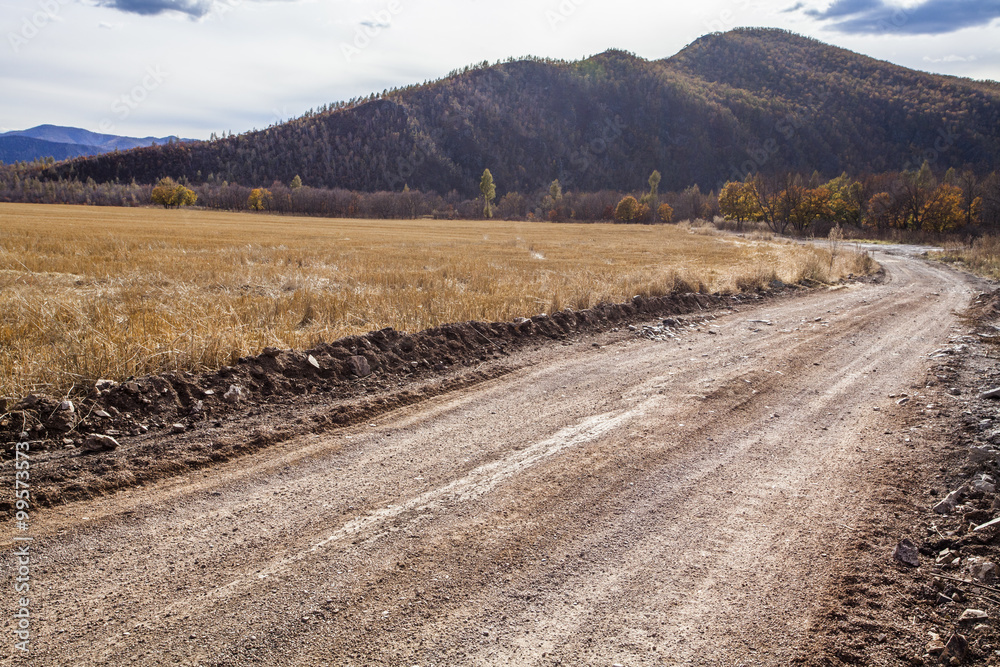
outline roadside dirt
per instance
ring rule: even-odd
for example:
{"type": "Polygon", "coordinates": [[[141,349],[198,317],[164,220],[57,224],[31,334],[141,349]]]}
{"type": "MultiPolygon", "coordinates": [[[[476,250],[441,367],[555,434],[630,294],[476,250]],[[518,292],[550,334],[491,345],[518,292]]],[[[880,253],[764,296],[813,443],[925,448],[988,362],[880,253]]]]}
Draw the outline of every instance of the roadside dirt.
{"type": "MultiPolygon", "coordinates": [[[[581,334],[555,344],[521,347],[505,359],[505,372],[341,428],[312,427],[240,458],[102,497],[33,512],[32,654],[26,662],[5,651],[7,665],[671,665],[905,664],[924,655],[931,616],[915,608],[920,580],[890,555],[902,537],[925,540],[930,481],[963,461],[954,420],[965,408],[938,398],[933,354],[969,328],[957,315],[985,285],[959,273],[904,256],[879,254],[889,276],[884,285],[852,285],[718,311],[690,327],[673,327],[674,338],[640,330],[581,334]]],[[[4,595],[5,636],[12,637],[13,601],[4,595]]],[[[966,660],[990,660],[982,641],[966,660]]],[[[11,581],[12,561],[2,561],[4,580],[11,581]]],[[[288,423],[302,417],[288,404],[288,423]]],[[[938,492],[956,480],[938,479],[938,492]]]]}
{"type": "MultiPolygon", "coordinates": [[[[636,297],[628,304],[601,304],[585,311],[565,311],[504,323],[469,322],[452,324],[408,335],[389,329],[343,339],[305,351],[268,349],[258,356],[239,359],[237,364],[209,374],[168,373],[121,382],[99,381],[88,395],[57,398],[37,393],[20,400],[0,399],[0,459],[13,459],[17,442],[26,442],[32,454],[33,499],[36,506],[52,506],[150,482],[239,457],[303,434],[360,423],[377,415],[507,374],[518,363],[510,359],[511,353],[556,341],[579,341],[579,336],[613,330],[655,317],[697,314],[797,294],[803,287],[781,285],[766,292],[734,295],[680,294],[657,297],[636,297]]],[[[10,516],[14,508],[13,498],[0,498],[0,517],[10,516]]],[[[681,318],[676,327],[690,327],[690,318],[681,318]]],[[[881,273],[868,280],[881,280],[881,273]]]]}
{"type": "Polygon", "coordinates": [[[799,661],[808,665],[885,664],[931,665],[940,664],[1000,665],[1000,570],[1000,526],[988,524],[1000,511],[996,480],[1000,479],[1000,401],[984,395],[1000,385],[1000,337],[1000,292],[978,297],[962,318],[968,329],[931,354],[930,365],[922,388],[918,382],[895,399],[909,408],[902,411],[901,434],[913,443],[913,452],[926,452],[916,460],[904,459],[889,463],[892,482],[876,497],[869,519],[856,526],[854,548],[845,553],[841,570],[824,596],[808,659],[799,661]],[[907,538],[917,549],[915,567],[886,557],[895,545],[907,538]],[[968,609],[984,613],[983,619],[962,620],[968,609]],[[952,492],[957,492],[954,507],[943,507],[952,492]]]}

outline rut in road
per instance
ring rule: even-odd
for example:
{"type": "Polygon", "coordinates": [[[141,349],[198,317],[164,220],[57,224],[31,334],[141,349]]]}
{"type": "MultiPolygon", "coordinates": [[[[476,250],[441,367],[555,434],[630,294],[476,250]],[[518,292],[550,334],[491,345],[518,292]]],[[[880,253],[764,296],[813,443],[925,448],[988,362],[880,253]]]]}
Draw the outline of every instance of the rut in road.
{"type": "Polygon", "coordinates": [[[601,350],[586,342],[522,353],[520,370],[496,380],[387,415],[372,424],[310,436],[202,473],[40,513],[36,520],[37,590],[32,602],[38,626],[31,665],[271,665],[734,664],[787,665],[806,642],[817,598],[838,571],[838,559],[886,462],[910,445],[894,428],[895,395],[922,381],[928,354],[945,342],[971,293],[971,281],[947,269],[900,256],[879,256],[890,277],[885,285],[855,285],[723,314],[700,331],[666,343],[613,333],[601,350]]]}

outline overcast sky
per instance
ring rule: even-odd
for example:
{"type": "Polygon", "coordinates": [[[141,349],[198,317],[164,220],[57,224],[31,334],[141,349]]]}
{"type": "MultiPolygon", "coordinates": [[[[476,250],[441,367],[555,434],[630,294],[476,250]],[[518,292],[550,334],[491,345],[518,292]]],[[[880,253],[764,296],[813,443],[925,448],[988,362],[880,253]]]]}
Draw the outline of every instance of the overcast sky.
{"type": "Polygon", "coordinates": [[[297,116],[314,106],[437,77],[466,64],[528,54],[575,60],[615,47],[649,59],[669,57],[703,34],[743,26],[782,27],[871,56],[921,70],[1000,81],[1000,0],[838,0],[831,2],[711,0],[680,4],[651,0],[0,0],[0,24],[4,37],[0,50],[0,131],[51,123],[131,136],[178,136],[207,139],[211,132],[241,132],[297,116]]]}

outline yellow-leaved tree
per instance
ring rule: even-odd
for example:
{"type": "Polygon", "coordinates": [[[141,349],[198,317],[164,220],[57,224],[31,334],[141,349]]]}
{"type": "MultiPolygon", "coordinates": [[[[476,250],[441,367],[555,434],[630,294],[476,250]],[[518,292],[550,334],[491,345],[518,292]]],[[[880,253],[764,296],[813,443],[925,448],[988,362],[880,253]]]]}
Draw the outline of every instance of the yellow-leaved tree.
{"type": "Polygon", "coordinates": [[[961,227],[965,224],[965,211],[963,205],[963,193],[959,187],[946,183],[942,183],[933,192],[924,205],[922,219],[922,230],[940,233],[952,231],[961,227]]]}
{"type": "Polygon", "coordinates": [[[261,211],[268,210],[270,207],[272,196],[271,192],[265,188],[255,188],[250,193],[247,204],[249,209],[253,211],[261,211]]]}
{"type": "Polygon", "coordinates": [[[742,231],[743,224],[748,221],[759,219],[759,215],[755,199],[752,192],[753,184],[749,182],[732,181],[725,184],[719,195],[719,210],[726,219],[736,221],[738,231],[742,231]]]}
{"type": "Polygon", "coordinates": [[[153,203],[161,205],[167,208],[177,208],[187,205],[193,205],[197,200],[197,195],[190,189],[181,184],[177,183],[170,177],[165,177],[160,180],[157,185],[153,188],[151,196],[153,203]]]}

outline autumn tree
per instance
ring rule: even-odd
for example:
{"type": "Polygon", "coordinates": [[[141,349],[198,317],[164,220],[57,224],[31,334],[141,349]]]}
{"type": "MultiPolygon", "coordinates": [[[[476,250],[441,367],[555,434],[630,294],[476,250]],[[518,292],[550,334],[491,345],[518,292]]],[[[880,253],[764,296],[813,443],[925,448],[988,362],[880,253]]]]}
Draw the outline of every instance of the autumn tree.
{"type": "Polygon", "coordinates": [[[553,202],[558,202],[562,200],[563,196],[562,188],[560,183],[558,179],[554,179],[550,185],[549,192],[549,196],[552,198],[553,202]]]}
{"type": "Polygon", "coordinates": [[[879,192],[870,199],[867,206],[868,214],[865,219],[867,225],[882,230],[905,227],[905,214],[901,205],[889,192],[879,192]]]}
{"type": "Polygon", "coordinates": [[[991,175],[982,181],[982,210],[980,214],[980,219],[983,225],[994,230],[1000,227],[1000,173],[994,172],[991,175]]]}
{"type": "Polygon", "coordinates": [[[181,184],[177,183],[169,177],[166,177],[161,179],[152,191],[151,196],[153,203],[161,205],[167,208],[177,208],[187,205],[193,205],[197,200],[197,195],[190,189],[181,184]]]}
{"type": "Polygon", "coordinates": [[[640,212],[640,205],[634,196],[628,195],[621,199],[615,210],[615,219],[620,222],[629,223],[635,222],[640,212]]]}
{"type": "Polygon", "coordinates": [[[290,189],[295,190],[302,187],[303,184],[300,176],[296,175],[292,180],[289,185],[290,189]]]}
{"type": "Polygon", "coordinates": [[[741,231],[744,223],[759,218],[759,212],[754,195],[751,191],[754,185],[750,182],[731,181],[725,184],[719,195],[719,204],[720,212],[726,219],[736,221],[737,229],[741,231]]]}
{"type": "Polygon", "coordinates": [[[658,189],[662,179],[661,173],[657,170],[654,170],[649,177],[648,182],[650,189],[649,195],[654,198],[658,196],[658,189]]]}
{"type": "Polygon", "coordinates": [[[935,189],[929,197],[923,208],[921,218],[921,230],[939,233],[952,231],[964,225],[965,221],[965,210],[963,206],[963,194],[960,187],[944,182],[935,189]]]}
{"type": "Polygon", "coordinates": [[[649,204],[640,202],[636,211],[634,222],[647,224],[652,222],[653,213],[649,204]]]}
{"type": "Polygon", "coordinates": [[[267,188],[256,188],[251,191],[247,201],[248,208],[253,211],[263,211],[269,209],[272,201],[272,194],[267,188]]]}
{"type": "Polygon", "coordinates": [[[484,207],[483,212],[484,218],[488,219],[493,217],[493,203],[496,197],[496,189],[493,177],[489,169],[485,169],[482,175],[480,183],[480,191],[482,195],[484,203],[484,207]]]}
{"type": "Polygon", "coordinates": [[[798,233],[802,233],[816,221],[822,219],[829,219],[832,215],[830,204],[830,193],[825,187],[807,188],[794,186],[797,191],[794,204],[789,210],[789,220],[798,233]]]}
{"type": "Polygon", "coordinates": [[[903,223],[905,227],[912,229],[919,229],[923,227],[924,217],[928,204],[933,196],[938,184],[926,160],[918,171],[902,172],[900,179],[900,190],[898,200],[903,210],[903,223]]]}
{"type": "Polygon", "coordinates": [[[893,227],[942,233],[960,228],[976,217],[977,209],[981,202],[977,202],[974,187],[969,183],[971,201],[966,204],[966,193],[960,185],[961,178],[954,169],[949,169],[939,184],[926,160],[919,170],[904,172],[899,175],[891,194],[887,192],[876,195],[869,204],[873,214],[881,218],[880,222],[893,227]]]}
{"type": "Polygon", "coordinates": [[[783,178],[781,191],[777,194],[775,218],[786,225],[790,224],[799,234],[805,229],[802,218],[804,193],[806,189],[802,184],[802,177],[789,171],[783,178]]]}
{"type": "Polygon", "coordinates": [[[774,233],[784,234],[789,224],[787,187],[789,176],[777,177],[766,177],[758,173],[750,179],[748,192],[752,198],[753,204],[759,215],[759,219],[763,220],[774,233]]]}
{"type": "Polygon", "coordinates": [[[713,206],[714,194],[707,194],[702,193],[699,186],[695,184],[684,189],[674,200],[672,206],[678,220],[703,218],[711,219],[713,206]]]}
{"type": "Polygon", "coordinates": [[[963,200],[964,223],[967,227],[980,223],[984,200],[982,196],[984,191],[983,182],[973,170],[965,170],[954,179],[954,184],[961,189],[963,200]]]}
{"type": "Polygon", "coordinates": [[[662,203],[657,210],[657,216],[660,221],[666,223],[672,223],[674,212],[672,207],[667,203],[662,203]]]}
{"type": "Polygon", "coordinates": [[[829,194],[829,213],[832,220],[839,225],[861,226],[863,215],[867,201],[862,183],[851,179],[844,172],[842,175],[828,182],[825,187],[829,194]]]}
{"type": "Polygon", "coordinates": [[[562,205],[563,195],[561,184],[557,178],[550,185],[548,193],[542,200],[542,207],[547,213],[549,221],[561,221],[565,216],[565,212],[562,205]]]}

